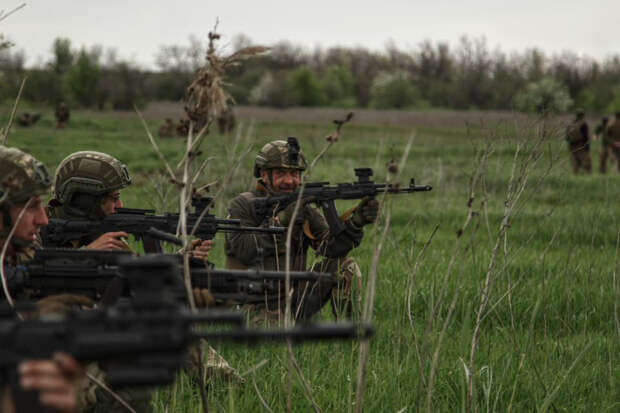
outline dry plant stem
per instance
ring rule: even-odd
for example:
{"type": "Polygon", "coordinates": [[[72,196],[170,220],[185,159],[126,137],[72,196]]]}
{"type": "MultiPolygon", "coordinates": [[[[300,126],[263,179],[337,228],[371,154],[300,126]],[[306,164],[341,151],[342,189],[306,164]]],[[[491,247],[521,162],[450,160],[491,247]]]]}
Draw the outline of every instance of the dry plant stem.
{"type": "Polygon", "coordinates": [[[293,350],[292,343],[289,341],[287,341],[287,345],[288,353],[290,359],[297,373],[303,388],[308,399],[312,405],[316,413],[322,413],[322,409],[319,407],[317,402],[313,396],[312,391],[309,384],[305,378],[294,355],[293,350]]]}
{"type": "MultiPolygon", "coordinates": [[[[180,199],[179,220],[180,220],[183,245],[183,265],[184,281],[189,305],[192,312],[197,311],[193,295],[191,281],[189,261],[189,257],[190,253],[188,249],[189,241],[187,226],[187,215],[186,200],[191,197],[191,186],[188,185],[191,160],[189,153],[191,151],[193,138],[192,133],[193,126],[190,120],[189,130],[187,138],[186,146],[188,161],[184,163],[184,166],[180,199]]],[[[198,367],[200,388],[199,389],[204,413],[208,413],[208,401],[206,391],[202,351],[200,341],[197,345],[198,361],[199,359],[198,367]]]]}
{"type": "MultiPolygon", "coordinates": [[[[364,307],[362,315],[362,321],[368,323],[372,321],[372,317],[374,306],[374,301],[378,271],[379,259],[388,233],[390,228],[391,216],[391,209],[389,203],[389,199],[387,191],[382,198],[381,203],[381,210],[385,210],[384,223],[384,227],[381,233],[379,242],[377,238],[379,219],[376,220],[373,229],[373,253],[369,275],[365,294],[364,307]]],[[[366,371],[370,353],[370,344],[368,340],[362,340],[360,344],[360,349],[358,363],[356,398],[356,412],[361,413],[363,409],[365,386],[366,371]]],[[[412,135],[404,149],[398,168],[399,173],[395,177],[397,182],[400,175],[400,171],[402,171],[413,143],[414,135],[412,135]]]]}
{"type": "Polygon", "coordinates": [[[10,116],[3,140],[3,145],[7,145],[8,138],[16,113],[21,97],[28,76],[25,76],[22,82],[16,99],[10,116]]]}
{"type": "Polygon", "coordinates": [[[22,4],[9,12],[5,14],[3,10],[1,11],[0,12],[0,22],[4,20],[14,13],[26,6],[26,3],[22,3],[22,4]]]}
{"type": "Polygon", "coordinates": [[[470,351],[469,370],[469,374],[467,384],[467,400],[466,411],[471,412],[471,402],[473,386],[473,376],[475,355],[478,342],[478,337],[494,279],[495,262],[502,242],[509,227],[509,220],[514,207],[518,201],[526,186],[528,180],[530,163],[526,162],[522,167],[520,171],[520,175],[515,179],[515,173],[521,146],[519,144],[515,152],[514,161],[505,202],[504,213],[491,255],[488,266],[479,306],[476,317],[476,323],[474,329],[470,351]]]}
{"type": "Polygon", "coordinates": [[[178,163],[176,167],[177,170],[180,169],[191,156],[191,155],[196,153],[197,149],[199,148],[203,141],[204,137],[208,135],[209,129],[212,122],[210,119],[203,128],[199,132],[194,141],[190,150],[186,152],[184,156],[178,163]]]}
{"type": "Polygon", "coordinates": [[[251,377],[252,383],[259,400],[263,406],[268,412],[273,413],[273,410],[270,408],[268,404],[262,396],[261,392],[259,390],[255,380],[254,377],[251,377]]]}
{"type": "MultiPolygon", "coordinates": [[[[12,226],[11,230],[8,235],[2,247],[2,251],[0,255],[0,272],[2,284],[3,291],[6,299],[10,306],[14,308],[14,301],[9,291],[6,277],[4,269],[4,265],[6,253],[11,240],[18,225],[27,209],[30,205],[34,198],[30,198],[26,203],[23,208],[20,212],[12,226]]],[[[21,318],[21,316],[17,315],[21,318]]]]}
{"type": "Polygon", "coordinates": [[[133,413],[137,412],[119,395],[113,390],[108,387],[104,382],[100,380],[96,377],[89,373],[86,373],[86,377],[109,394],[124,407],[127,411],[133,413]]]}
{"type": "Polygon", "coordinates": [[[150,131],[146,122],[143,116],[136,106],[134,106],[134,109],[138,115],[144,127],[148,137],[155,151],[160,159],[163,163],[169,175],[172,182],[178,183],[177,179],[174,173],[169,164],[160,150],[153,136],[150,131]]]}

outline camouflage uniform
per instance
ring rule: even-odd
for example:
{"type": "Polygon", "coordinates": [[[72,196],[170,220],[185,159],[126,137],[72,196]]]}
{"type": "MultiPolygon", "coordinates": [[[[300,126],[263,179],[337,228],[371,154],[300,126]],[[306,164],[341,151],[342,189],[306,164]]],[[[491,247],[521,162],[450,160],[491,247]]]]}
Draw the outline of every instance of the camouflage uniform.
{"type": "Polygon", "coordinates": [[[575,120],[567,127],[566,134],[566,139],[568,143],[571,156],[571,161],[573,173],[577,174],[581,168],[588,173],[591,173],[592,166],[591,164],[589,138],[589,132],[587,123],[584,119],[583,112],[578,112],[575,120]]]}
{"type": "MultiPolygon", "coordinates": [[[[352,259],[345,259],[348,252],[360,244],[363,234],[362,228],[356,227],[350,219],[345,220],[346,231],[337,237],[331,236],[327,222],[317,209],[306,204],[299,209],[298,216],[302,218],[292,223],[291,260],[290,270],[295,271],[306,271],[307,251],[310,246],[325,259],[312,265],[311,270],[340,274],[340,288],[332,281],[325,281],[311,284],[306,282],[293,284],[292,310],[296,318],[307,318],[318,312],[329,299],[342,295],[345,300],[349,299],[353,279],[359,280],[360,272],[352,259]]],[[[278,235],[238,233],[228,233],[225,238],[226,268],[243,269],[259,266],[267,270],[285,270],[285,261],[286,249],[285,244],[286,234],[278,235]],[[262,259],[258,254],[262,248],[262,259]]],[[[274,141],[264,146],[258,155],[255,167],[255,176],[260,177],[260,169],[267,170],[277,168],[305,170],[306,162],[301,152],[296,163],[290,163],[288,147],[286,141],[274,141]]],[[[263,223],[256,217],[253,205],[253,200],[273,194],[268,184],[259,179],[255,191],[242,193],[231,201],[228,208],[229,218],[241,220],[241,225],[250,226],[259,226],[263,223]]],[[[283,293],[273,297],[266,297],[261,303],[267,313],[272,312],[278,315],[284,307],[283,293]]],[[[270,218],[270,225],[279,225],[278,218],[270,218]]]]}
{"type": "MultiPolygon", "coordinates": [[[[52,198],[48,206],[48,213],[51,218],[72,219],[102,219],[105,215],[101,207],[102,198],[113,191],[122,189],[130,185],[132,181],[126,166],[114,157],[103,153],[92,151],[75,152],[68,156],[60,163],[55,176],[52,198]]],[[[207,347],[209,357],[205,366],[206,370],[218,370],[225,375],[231,372],[229,376],[239,381],[244,381],[225,360],[216,354],[212,347],[207,347]]],[[[91,243],[94,239],[85,237],[72,241],[63,247],[72,248],[81,248],[91,243]]],[[[189,368],[192,374],[198,371],[195,350],[191,350],[189,368]]],[[[141,401],[145,399],[145,395],[136,392],[136,394],[130,394],[131,398],[141,401]]],[[[105,394],[101,395],[108,401],[113,401],[105,394]]]]}

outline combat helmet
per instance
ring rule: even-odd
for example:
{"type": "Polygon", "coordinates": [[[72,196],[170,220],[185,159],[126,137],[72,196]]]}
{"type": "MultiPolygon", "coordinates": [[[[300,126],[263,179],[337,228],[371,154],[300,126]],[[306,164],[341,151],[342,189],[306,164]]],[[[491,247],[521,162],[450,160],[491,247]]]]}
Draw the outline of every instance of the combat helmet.
{"type": "Polygon", "coordinates": [[[76,193],[83,193],[100,196],[125,187],[131,184],[131,178],[125,165],[115,158],[107,154],[94,151],[80,151],[67,156],[60,164],[55,175],[53,191],[53,197],[62,204],[68,204],[76,193]]]}
{"type": "Polygon", "coordinates": [[[26,202],[31,198],[47,194],[51,186],[51,178],[46,167],[31,155],[23,152],[19,149],[0,146],[0,176],[2,180],[0,183],[0,203],[3,207],[26,202]]]}
{"type": "MultiPolygon", "coordinates": [[[[51,178],[46,167],[31,155],[23,152],[19,149],[0,146],[0,210],[3,214],[3,229],[0,234],[3,237],[8,235],[13,224],[11,217],[10,210],[11,206],[17,204],[26,203],[29,199],[47,194],[51,185],[51,178]]],[[[19,247],[27,245],[13,236],[11,242],[14,246],[19,247]]]]}
{"type": "Polygon", "coordinates": [[[268,143],[262,147],[256,157],[254,168],[254,177],[260,178],[260,169],[271,169],[275,168],[292,169],[303,171],[307,168],[306,160],[295,137],[288,137],[286,141],[282,140],[276,140],[268,143]]]}

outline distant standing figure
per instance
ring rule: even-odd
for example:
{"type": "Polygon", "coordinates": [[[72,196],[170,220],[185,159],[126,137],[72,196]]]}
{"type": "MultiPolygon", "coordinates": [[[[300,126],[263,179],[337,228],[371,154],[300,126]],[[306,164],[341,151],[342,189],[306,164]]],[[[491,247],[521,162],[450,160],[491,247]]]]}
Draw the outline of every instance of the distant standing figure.
{"type": "Polygon", "coordinates": [[[218,125],[219,133],[223,135],[224,134],[230,132],[234,129],[236,122],[235,116],[232,108],[228,107],[227,109],[223,111],[221,115],[218,119],[218,125]]]}
{"type": "Polygon", "coordinates": [[[175,127],[173,123],[171,118],[166,118],[164,122],[159,125],[158,130],[158,134],[160,138],[173,138],[175,133],[175,127]]]}
{"type": "Polygon", "coordinates": [[[575,119],[567,128],[566,133],[566,139],[568,143],[571,157],[571,161],[573,172],[574,174],[578,174],[580,169],[582,169],[587,173],[591,173],[592,168],[590,155],[589,134],[588,126],[585,120],[585,115],[583,111],[577,111],[575,119]]]}
{"type": "Polygon", "coordinates": [[[620,111],[615,113],[615,117],[614,122],[607,126],[605,135],[607,139],[609,149],[613,153],[616,160],[617,171],[620,173],[620,111]]]}
{"type": "Polygon", "coordinates": [[[55,112],[56,124],[56,128],[63,128],[67,127],[69,122],[70,116],[70,112],[67,106],[63,101],[56,109],[55,112]]]}

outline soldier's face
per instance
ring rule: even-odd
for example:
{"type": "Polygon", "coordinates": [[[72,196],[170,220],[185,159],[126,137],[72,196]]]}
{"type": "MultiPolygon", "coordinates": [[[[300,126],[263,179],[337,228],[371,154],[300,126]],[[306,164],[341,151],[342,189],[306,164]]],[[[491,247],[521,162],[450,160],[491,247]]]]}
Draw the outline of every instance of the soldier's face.
{"type": "MultiPolygon", "coordinates": [[[[271,170],[271,185],[274,191],[288,193],[294,192],[299,186],[301,181],[301,174],[299,170],[289,169],[280,169],[276,168],[271,170]]],[[[269,176],[265,170],[261,170],[262,179],[266,182],[269,182],[269,176]]]]}
{"type": "Polygon", "coordinates": [[[120,197],[120,191],[117,190],[103,197],[101,204],[102,209],[105,215],[109,215],[115,213],[116,209],[123,207],[123,203],[120,197]]]}
{"type": "Polygon", "coordinates": [[[11,218],[14,226],[17,222],[13,236],[23,241],[30,242],[35,241],[38,236],[41,227],[48,225],[48,219],[41,197],[35,197],[28,203],[16,204],[11,207],[10,212],[11,218]],[[22,217],[18,220],[19,215],[23,212],[22,217]]]}

